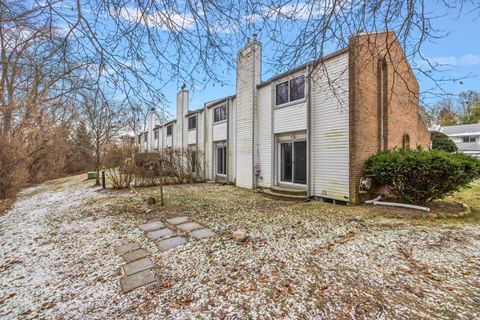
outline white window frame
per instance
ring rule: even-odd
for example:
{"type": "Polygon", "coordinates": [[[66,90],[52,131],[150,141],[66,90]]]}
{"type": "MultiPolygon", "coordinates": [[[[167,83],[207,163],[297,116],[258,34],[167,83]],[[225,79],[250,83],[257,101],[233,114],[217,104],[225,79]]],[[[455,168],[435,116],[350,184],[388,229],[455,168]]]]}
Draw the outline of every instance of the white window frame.
{"type": "Polygon", "coordinates": [[[188,131],[192,131],[197,129],[198,122],[197,119],[197,115],[195,115],[197,114],[193,115],[187,118],[188,131]],[[191,119],[194,118],[195,120],[195,126],[194,128],[190,128],[190,119],[191,119]]]}
{"type": "Polygon", "coordinates": [[[214,108],[213,109],[213,123],[218,124],[216,123],[220,123],[226,121],[228,116],[227,113],[226,105],[225,104],[218,106],[214,108]],[[215,117],[216,110],[220,110],[218,109],[222,108],[226,111],[224,112],[225,118],[220,120],[216,120],[215,117]]]}
{"type": "Polygon", "coordinates": [[[170,124],[166,126],[166,136],[168,137],[173,135],[173,124],[170,124]],[[171,128],[171,132],[169,133],[168,134],[169,128],[171,128]]]}
{"type": "Polygon", "coordinates": [[[214,152],[214,159],[215,164],[214,168],[215,176],[224,177],[228,176],[227,175],[228,165],[228,157],[227,144],[225,143],[218,143],[215,145],[214,152]],[[224,170],[225,173],[219,173],[218,170],[218,150],[223,148],[225,149],[224,154],[223,153],[225,167],[224,170]]]}
{"type": "Polygon", "coordinates": [[[275,90],[274,94],[275,100],[275,108],[279,108],[299,103],[303,102],[306,100],[307,90],[307,84],[305,74],[301,73],[303,74],[297,74],[290,77],[277,82],[275,85],[274,90],[275,90]],[[291,81],[296,79],[300,77],[304,77],[304,97],[295,100],[291,100],[291,81]],[[282,104],[277,104],[277,87],[282,84],[284,84],[287,83],[287,102],[281,103],[282,104]]]}

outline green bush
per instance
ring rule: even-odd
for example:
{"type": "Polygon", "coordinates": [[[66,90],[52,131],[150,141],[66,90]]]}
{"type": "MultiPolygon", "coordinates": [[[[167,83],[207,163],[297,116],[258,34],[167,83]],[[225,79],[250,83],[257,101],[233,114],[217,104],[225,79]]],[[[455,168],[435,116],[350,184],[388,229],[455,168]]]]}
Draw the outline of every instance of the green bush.
{"type": "Polygon", "coordinates": [[[386,187],[392,194],[408,203],[419,204],[423,204],[436,199],[440,199],[447,195],[464,187],[474,180],[480,177],[480,161],[472,157],[462,153],[448,153],[444,151],[436,150],[404,150],[383,152],[370,157],[365,163],[364,167],[367,172],[373,175],[374,181],[378,184],[386,187]]]}
{"type": "Polygon", "coordinates": [[[431,133],[432,149],[445,151],[448,152],[457,152],[458,148],[456,144],[445,134],[440,132],[435,131],[431,133]]]}

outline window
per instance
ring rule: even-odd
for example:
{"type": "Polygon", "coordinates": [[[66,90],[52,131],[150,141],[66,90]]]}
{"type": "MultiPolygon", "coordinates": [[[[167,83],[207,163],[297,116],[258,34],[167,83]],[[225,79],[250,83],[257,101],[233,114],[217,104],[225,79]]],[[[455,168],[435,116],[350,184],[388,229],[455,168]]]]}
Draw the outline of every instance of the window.
{"type": "Polygon", "coordinates": [[[188,118],[188,129],[191,130],[196,129],[197,125],[197,116],[195,115],[188,118]]]}
{"type": "Polygon", "coordinates": [[[217,154],[216,169],[216,173],[219,175],[226,175],[227,159],[226,146],[220,146],[216,148],[217,154]]]}
{"type": "Polygon", "coordinates": [[[476,137],[474,136],[465,136],[467,137],[463,137],[463,142],[466,143],[472,142],[476,142],[476,137]]]}
{"type": "Polygon", "coordinates": [[[226,119],[226,109],[225,104],[214,109],[214,122],[218,122],[222,121],[226,119]]]}
{"type": "Polygon", "coordinates": [[[159,129],[157,128],[155,129],[154,130],[154,139],[157,140],[159,136],[159,129]]]}
{"type": "Polygon", "coordinates": [[[141,141],[141,135],[139,135],[138,138],[138,142],[140,145],[141,141]]]}
{"type": "Polygon", "coordinates": [[[146,131],[144,134],[144,142],[147,143],[148,139],[148,134],[146,131]]]}
{"type": "Polygon", "coordinates": [[[303,99],[305,96],[305,78],[303,75],[290,80],[290,101],[294,101],[296,100],[303,99]]]}
{"type": "Polygon", "coordinates": [[[276,87],[276,105],[280,105],[289,102],[299,100],[305,98],[305,75],[300,76],[292,79],[279,84],[276,87]]]}
{"type": "Polygon", "coordinates": [[[173,125],[168,125],[166,128],[167,133],[166,134],[167,136],[171,136],[172,134],[173,129],[173,125]]]}
{"type": "Polygon", "coordinates": [[[402,142],[402,146],[404,150],[409,150],[410,148],[410,139],[408,134],[404,134],[403,137],[402,142]]]}
{"type": "Polygon", "coordinates": [[[278,84],[276,87],[276,105],[280,105],[288,102],[288,82],[283,82],[285,83],[278,84]]]}

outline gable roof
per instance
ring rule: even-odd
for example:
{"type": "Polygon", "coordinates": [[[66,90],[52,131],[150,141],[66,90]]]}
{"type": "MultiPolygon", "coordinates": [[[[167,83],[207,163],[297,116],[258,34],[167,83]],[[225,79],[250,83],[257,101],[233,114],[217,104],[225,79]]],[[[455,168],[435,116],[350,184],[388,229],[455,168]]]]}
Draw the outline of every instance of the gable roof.
{"type": "Polygon", "coordinates": [[[450,136],[462,136],[478,134],[480,135],[480,123],[476,123],[474,124],[456,125],[450,126],[446,126],[442,127],[439,131],[444,133],[450,136]]]}

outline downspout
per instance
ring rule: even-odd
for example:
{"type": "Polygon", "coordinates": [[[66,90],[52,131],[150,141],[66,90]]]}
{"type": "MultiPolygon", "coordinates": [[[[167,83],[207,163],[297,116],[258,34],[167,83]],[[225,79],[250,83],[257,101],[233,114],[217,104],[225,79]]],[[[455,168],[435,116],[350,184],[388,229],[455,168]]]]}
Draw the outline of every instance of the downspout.
{"type": "Polygon", "coordinates": [[[270,99],[271,105],[271,140],[272,138],[271,145],[271,187],[272,187],[277,184],[275,180],[276,174],[275,170],[276,166],[276,162],[277,160],[275,156],[276,154],[276,140],[274,128],[274,106],[276,105],[274,92],[275,92],[275,87],[272,83],[271,86],[271,101],[270,99]]]}
{"type": "Polygon", "coordinates": [[[312,196],[311,183],[312,178],[311,163],[311,82],[310,67],[308,64],[307,67],[308,84],[307,93],[307,196],[308,198],[312,196]]]}
{"type": "Polygon", "coordinates": [[[255,106],[256,102],[255,89],[256,84],[255,83],[255,67],[256,53],[255,46],[254,44],[252,49],[253,53],[253,58],[252,60],[253,64],[252,68],[253,72],[252,91],[253,96],[252,103],[253,101],[252,108],[252,189],[256,189],[256,181],[255,176],[256,178],[255,157],[255,106]]]}
{"type": "Polygon", "coordinates": [[[227,122],[226,123],[227,129],[226,136],[227,152],[226,171],[226,179],[227,185],[229,182],[229,167],[230,155],[229,157],[230,151],[229,135],[230,127],[230,100],[231,99],[227,98],[226,103],[227,122]]]}
{"type": "Polygon", "coordinates": [[[384,136],[384,107],[385,103],[384,92],[384,75],[383,60],[380,60],[380,151],[384,151],[385,149],[384,136]]]}
{"type": "Polygon", "coordinates": [[[206,175],[207,159],[207,152],[206,147],[207,141],[206,143],[207,137],[207,112],[208,114],[207,110],[206,103],[204,103],[204,109],[203,107],[204,115],[204,124],[203,133],[204,131],[203,138],[203,143],[204,149],[203,147],[204,153],[204,165],[203,172],[204,170],[203,176],[204,174],[204,179],[207,179],[206,175]]]}

